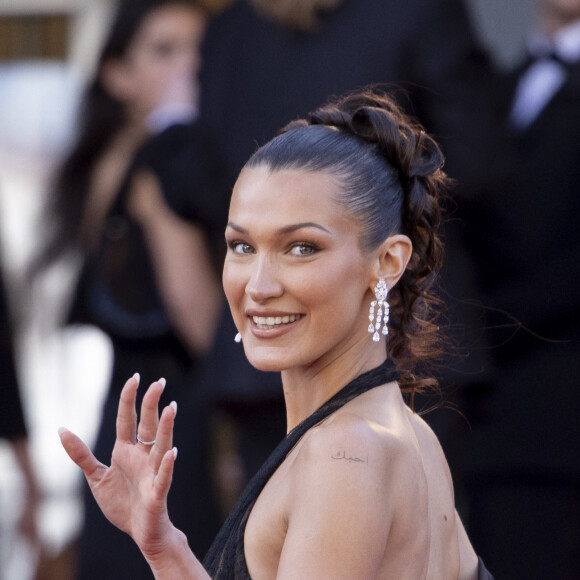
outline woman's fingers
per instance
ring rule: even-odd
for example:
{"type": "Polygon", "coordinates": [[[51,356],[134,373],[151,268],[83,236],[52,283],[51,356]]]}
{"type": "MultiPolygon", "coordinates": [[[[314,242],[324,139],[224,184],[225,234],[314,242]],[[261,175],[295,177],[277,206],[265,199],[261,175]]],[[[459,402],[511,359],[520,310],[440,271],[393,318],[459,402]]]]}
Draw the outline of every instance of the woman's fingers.
{"type": "Polygon", "coordinates": [[[173,445],[173,433],[174,425],[177,409],[177,403],[174,401],[163,410],[159,423],[156,436],[156,442],[150,454],[150,464],[155,473],[160,469],[161,463],[167,451],[171,449],[173,445]]]}
{"type": "Polygon", "coordinates": [[[96,482],[100,479],[102,473],[107,467],[98,461],[87,446],[80,438],[70,431],[62,427],[58,431],[63,447],[71,459],[81,468],[85,475],[89,484],[96,482]]]}
{"type": "Polygon", "coordinates": [[[122,441],[135,443],[135,439],[137,419],[135,405],[137,389],[139,385],[140,377],[138,372],[125,383],[122,390],[119,402],[116,426],[117,439],[122,441]]]}
{"type": "Polygon", "coordinates": [[[138,427],[137,428],[137,442],[146,447],[150,447],[155,443],[159,422],[159,415],[158,410],[159,400],[165,386],[165,378],[151,384],[144,396],[141,407],[141,413],[138,427]]]}
{"type": "Polygon", "coordinates": [[[165,498],[169,491],[172,479],[174,465],[177,455],[177,448],[174,447],[166,452],[162,457],[160,466],[154,481],[155,490],[156,490],[158,498],[165,498]]]}

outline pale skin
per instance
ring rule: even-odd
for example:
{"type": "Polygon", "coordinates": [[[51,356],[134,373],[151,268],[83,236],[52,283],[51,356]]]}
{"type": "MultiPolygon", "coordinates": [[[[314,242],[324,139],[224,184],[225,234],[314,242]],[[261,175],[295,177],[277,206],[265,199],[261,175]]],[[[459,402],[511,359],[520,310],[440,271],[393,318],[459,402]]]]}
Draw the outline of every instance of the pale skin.
{"type": "MultiPolygon", "coordinates": [[[[477,559],[454,508],[452,483],[443,453],[430,428],[405,405],[397,383],[389,383],[360,395],[309,432],[298,443],[262,491],[252,511],[245,532],[245,552],[250,576],[256,580],[276,578],[369,579],[381,578],[474,580],[477,576],[477,559]]],[[[288,170],[271,172],[263,166],[243,170],[234,189],[226,237],[229,247],[224,270],[224,288],[249,361],[261,370],[281,370],[289,430],[323,404],[354,377],[381,364],[386,358],[384,342],[374,343],[368,333],[368,309],[375,285],[381,276],[392,289],[406,269],[412,250],[408,237],[394,233],[374,250],[362,252],[360,244],[361,225],[335,200],[341,184],[329,174],[288,170]]],[[[157,406],[162,384],[154,383],[145,395],[139,425],[134,408],[137,379],[128,380],[121,397],[115,449],[110,468],[98,462],[76,436],[64,429],[60,439],[72,459],[83,469],[99,505],[110,520],[133,537],[158,579],[199,579],[208,577],[167,515],[166,502],[175,457],[171,435],[176,407],[168,406],[157,420],[157,406]],[[136,430],[143,440],[157,438],[151,449],[135,442],[136,430]]]]}

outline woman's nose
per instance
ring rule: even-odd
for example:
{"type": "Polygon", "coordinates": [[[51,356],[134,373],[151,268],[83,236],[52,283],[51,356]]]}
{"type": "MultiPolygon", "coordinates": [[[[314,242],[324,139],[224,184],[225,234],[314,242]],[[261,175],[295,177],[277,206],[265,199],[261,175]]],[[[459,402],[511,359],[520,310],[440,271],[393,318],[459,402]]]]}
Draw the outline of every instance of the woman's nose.
{"type": "Polygon", "coordinates": [[[271,260],[266,257],[254,261],[252,273],[246,287],[246,292],[253,301],[258,302],[262,302],[272,298],[279,297],[283,292],[283,286],[281,283],[277,265],[271,260]]]}

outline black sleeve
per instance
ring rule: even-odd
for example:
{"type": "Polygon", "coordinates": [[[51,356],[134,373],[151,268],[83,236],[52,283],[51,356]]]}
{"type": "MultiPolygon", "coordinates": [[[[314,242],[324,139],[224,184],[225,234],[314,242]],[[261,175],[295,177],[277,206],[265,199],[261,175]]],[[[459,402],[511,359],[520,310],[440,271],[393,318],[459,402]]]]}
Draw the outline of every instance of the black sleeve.
{"type": "Polygon", "coordinates": [[[167,203],[183,218],[201,223],[210,228],[225,226],[226,212],[229,199],[225,200],[215,195],[213,183],[219,181],[220,169],[219,158],[208,132],[204,130],[202,121],[196,121],[190,124],[173,125],[151,139],[140,151],[137,164],[153,171],[161,182],[167,203]]]}
{"type": "Polygon", "coordinates": [[[136,167],[151,170],[160,181],[164,197],[168,205],[182,218],[200,225],[205,232],[213,250],[218,254],[222,252],[224,247],[223,236],[227,219],[230,196],[230,187],[224,185],[226,177],[220,162],[220,157],[213,141],[200,120],[188,124],[179,124],[171,126],[145,144],[137,156],[136,167]]]}

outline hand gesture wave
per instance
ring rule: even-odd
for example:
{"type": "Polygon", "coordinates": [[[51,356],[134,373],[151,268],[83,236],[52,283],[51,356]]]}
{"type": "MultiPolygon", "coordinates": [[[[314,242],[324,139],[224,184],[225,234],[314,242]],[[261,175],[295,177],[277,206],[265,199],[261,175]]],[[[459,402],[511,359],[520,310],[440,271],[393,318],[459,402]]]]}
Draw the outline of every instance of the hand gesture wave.
{"type": "Polygon", "coordinates": [[[170,488],[177,449],[173,447],[173,429],[177,408],[174,402],[165,408],[159,418],[158,407],[159,399],[165,385],[165,379],[152,383],[143,398],[139,423],[135,407],[137,389],[140,375],[136,374],[125,383],[120,399],[116,425],[117,437],[109,467],[98,461],[84,442],[73,433],[63,428],[59,429],[61,441],[70,458],[82,469],[95,499],[105,516],[117,527],[131,536],[146,557],[153,557],[164,550],[174,530],[167,512],[167,495],[170,488]]]}

